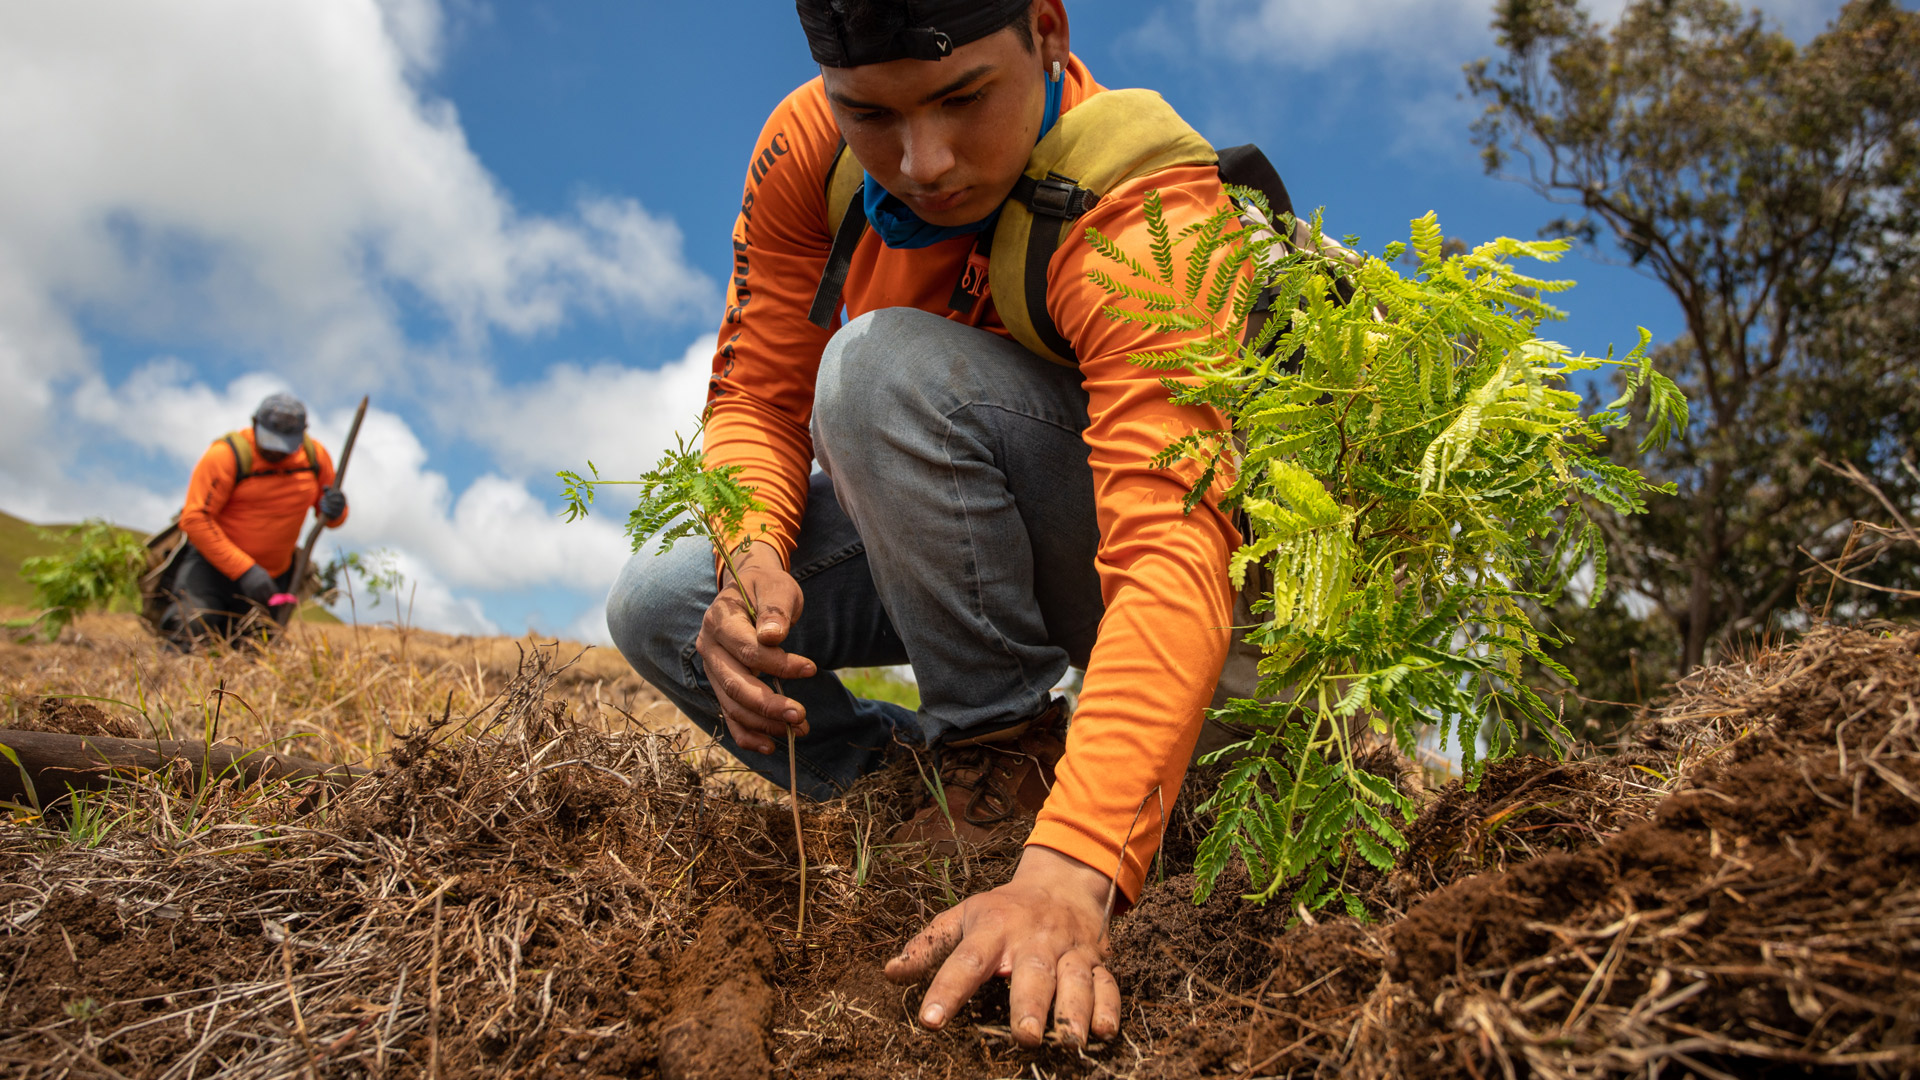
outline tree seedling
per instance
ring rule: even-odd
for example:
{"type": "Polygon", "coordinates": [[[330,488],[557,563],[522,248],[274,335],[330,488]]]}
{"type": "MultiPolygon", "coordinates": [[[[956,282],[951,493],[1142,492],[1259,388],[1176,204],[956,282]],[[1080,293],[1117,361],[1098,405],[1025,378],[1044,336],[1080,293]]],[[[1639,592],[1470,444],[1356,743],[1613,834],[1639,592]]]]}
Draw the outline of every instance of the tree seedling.
{"type": "MultiPolygon", "coordinates": [[[[752,620],[758,623],[757,607],[742,585],[733,558],[755,539],[747,534],[746,515],[766,508],[753,497],[753,489],[738,480],[740,466],[709,466],[702,451],[677,434],[675,447],[666,451],[654,469],[635,480],[603,479],[589,460],[587,477],[569,470],[557,473],[564,485],[565,520],[571,522],[588,516],[597,488],[604,485],[638,486],[640,497],[624,528],[635,552],[656,537],[662,554],[683,538],[696,537],[707,540],[724,565],[727,577],[752,620]]],[[[796,933],[804,933],[807,889],[807,862],[797,783],[797,753],[794,733],[790,727],[786,736],[790,795],[799,869],[799,900],[796,933]]],[[[784,693],[779,679],[771,679],[775,692],[784,693]]]]}
{"type": "Polygon", "coordinates": [[[1567,741],[1559,716],[1522,678],[1524,660],[1573,677],[1542,651],[1561,639],[1532,620],[1572,585],[1594,601],[1606,584],[1606,547],[1589,509],[1642,513],[1648,492],[1669,491],[1605,455],[1606,434],[1643,412],[1643,453],[1687,428],[1686,398],[1646,357],[1647,332],[1625,359],[1583,357],[1536,335],[1541,322],[1561,315],[1541,298],[1572,286],[1517,274],[1512,259],[1556,260],[1568,244],[1505,239],[1449,254],[1434,214],[1413,221],[1411,239],[1366,258],[1324,240],[1317,217],[1296,237],[1292,215],[1273,215],[1260,193],[1232,188],[1236,205],[1172,234],[1156,192],[1146,200],[1150,267],[1092,229],[1087,238],[1116,269],[1089,274],[1111,295],[1107,316],[1178,335],[1178,343],[1131,359],[1161,372],[1173,403],[1215,408],[1227,424],[1180,438],[1152,461],[1189,479],[1188,512],[1208,501],[1242,521],[1243,543],[1228,563],[1234,586],[1255,589],[1255,625],[1236,629],[1262,650],[1257,698],[1231,701],[1214,715],[1254,734],[1210,757],[1233,766],[1199,809],[1214,821],[1196,856],[1196,900],[1205,898],[1231,858],[1241,857],[1263,902],[1290,885],[1289,907],[1314,910],[1338,898],[1356,916],[1365,911],[1343,882],[1352,853],[1385,872],[1408,843],[1393,817],[1411,821],[1415,805],[1391,780],[1360,768],[1357,739],[1370,728],[1412,756],[1425,726],[1457,743],[1470,784],[1479,780],[1483,736],[1493,754],[1511,752],[1525,725],[1567,741]],[[1614,368],[1627,392],[1584,416],[1570,375],[1614,368]],[[1410,252],[1417,267],[1405,277],[1392,265],[1410,252]]]}
{"type": "Polygon", "coordinates": [[[37,605],[43,610],[23,627],[37,625],[48,642],[54,640],[79,614],[94,610],[108,610],[116,606],[136,607],[139,600],[139,581],[146,567],[146,547],[140,537],[99,519],[91,519],[58,533],[41,529],[40,536],[66,545],[60,553],[27,558],[21,565],[20,576],[33,586],[37,605]]]}
{"type": "Polygon", "coordinates": [[[351,579],[358,579],[363,592],[370,598],[370,607],[378,607],[384,598],[391,597],[397,599],[399,591],[406,583],[406,576],[400,571],[393,552],[383,548],[370,551],[340,551],[317,570],[320,586],[317,595],[328,602],[343,588],[351,589],[351,579]]]}

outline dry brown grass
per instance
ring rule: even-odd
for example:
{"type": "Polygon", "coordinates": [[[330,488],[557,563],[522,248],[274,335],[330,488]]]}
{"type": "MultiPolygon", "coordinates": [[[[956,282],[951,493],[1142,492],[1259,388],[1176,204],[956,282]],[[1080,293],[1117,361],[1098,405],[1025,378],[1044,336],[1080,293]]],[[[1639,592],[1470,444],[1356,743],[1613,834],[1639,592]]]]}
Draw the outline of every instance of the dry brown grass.
{"type": "Polygon", "coordinates": [[[286,785],[200,787],[151,775],[45,821],[0,825],[0,1078],[653,1076],[703,921],[732,907],[770,937],[774,1021],[763,1037],[777,1075],[830,1077],[1547,1076],[1910,1075],[1920,1066],[1920,952],[1920,631],[1824,631],[1696,676],[1626,753],[1604,762],[1517,765],[1509,786],[1441,790],[1417,830],[1424,856],[1381,885],[1387,920],[1373,925],[1250,910],[1225,891],[1199,910],[1179,877],[1155,887],[1115,929],[1129,999],[1122,1039],[1084,1053],[1055,1043],[1029,1054],[1009,1042],[1004,989],[989,989],[942,1034],[911,1024],[912,991],[885,984],[877,963],[937,909],[1006,875],[1013,847],[948,861],[883,845],[919,784],[909,763],[804,817],[813,872],[806,934],[796,933],[795,833],[776,792],[747,796],[611,653],[529,643],[307,626],[263,657],[173,658],[111,621],[89,620],[63,645],[0,648],[0,691],[15,698],[83,691],[120,718],[196,731],[217,713],[221,734],[346,763],[377,757],[382,771],[333,796],[286,785]]]}
{"type": "Polygon", "coordinates": [[[466,637],[412,629],[295,624],[269,648],[187,656],[164,647],[130,615],[87,615],[56,643],[0,643],[0,726],[6,726],[38,698],[59,695],[92,702],[142,736],[217,738],[342,764],[374,764],[388,753],[399,735],[441,717],[476,715],[508,688],[530,649],[547,648],[570,663],[550,692],[579,710],[581,723],[612,731],[637,726],[670,729],[686,725],[673,708],[633,672],[615,650],[539,638],[466,637]]]}
{"type": "MultiPolygon", "coordinates": [[[[1798,643],[1760,648],[1736,663],[1697,672],[1639,732],[1635,746],[1577,788],[1564,783],[1569,766],[1534,762],[1534,778],[1558,778],[1547,823],[1571,842],[1426,877],[1434,865],[1419,866],[1413,904],[1383,924],[1308,920],[1265,943],[1269,964],[1242,963],[1257,976],[1199,997],[1149,1050],[1138,1076],[1199,1075],[1590,1080],[1606,1077],[1912,1077],[1920,1074],[1920,726],[1920,629],[1882,624],[1868,629],[1820,628],[1798,643]]],[[[1517,784],[1477,801],[1446,790],[1413,831],[1451,837],[1449,850],[1518,819],[1508,816],[1537,797],[1517,784]]],[[[1202,970],[1191,947],[1172,966],[1191,979],[1202,970]]]]}
{"type": "MultiPolygon", "coordinates": [[[[335,794],[281,783],[196,785],[185,776],[146,776],[75,801],[44,819],[0,827],[0,1076],[249,1077],[634,1075],[651,1071],[669,969],[708,912],[732,904],[775,938],[787,1004],[818,1012],[822,993],[924,1046],[954,1038],[913,1031],[875,961],[947,902],[1003,878],[1015,845],[951,863],[881,849],[888,828],[913,801],[910,769],[878,778],[851,801],[809,807],[806,838],[813,868],[806,935],[796,933],[798,879],[791,820],[772,789],[743,782],[729,760],[699,744],[609,652],[336,627],[295,633],[262,656],[171,657],[114,620],[86,620],[71,642],[0,649],[0,687],[19,701],[86,690],[110,714],[177,731],[219,719],[219,735],[251,743],[297,743],[308,756],[378,764],[380,771],[335,794]]],[[[786,1064],[859,1053],[870,1031],[830,1037],[780,1038],[786,1064]]]]}

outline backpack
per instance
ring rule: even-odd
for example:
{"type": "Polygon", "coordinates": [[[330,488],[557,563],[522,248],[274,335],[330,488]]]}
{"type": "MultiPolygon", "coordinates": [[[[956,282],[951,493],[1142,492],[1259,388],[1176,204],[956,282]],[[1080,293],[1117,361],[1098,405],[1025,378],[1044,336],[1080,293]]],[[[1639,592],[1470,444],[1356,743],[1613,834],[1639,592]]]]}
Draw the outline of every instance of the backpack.
{"type": "Polygon", "coordinates": [[[235,485],[254,476],[291,475],[306,472],[312,473],[317,480],[320,474],[316,444],[310,436],[303,436],[302,448],[306,455],[307,465],[297,468],[276,468],[254,469],[254,448],[252,442],[245,438],[246,428],[223,435],[220,441],[226,444],[235,457],[236,471],[235,485]]]}
{"type": "MultiPolygon", "coordinates": [[[[991,292],[998,315],[1014,339],[1042,357],[1068,367],[1078,364],[1074,349],[1054,323],[1046,307],[1047,268],[1072,223],[1123,181],[1171,166],[1216,164],[1223,182],[1257,190],[1266,196],[1274,218],[1292,213],[1292,203],[1277,171],[1257,147],[1249,144],[1216,151],[1155,92],[1142,89],[1102,91],[1061,115],[1054,128],[1040,141],[994,225],[981,232],[949,302],[955,313],[972,314],[991,292]]],[[[842,140],[827,173],[826,192],[832,246],[808,317],[816,325],[827,329],[837,314],[853,255],[868,226],[860,191],[866,174],[842,140]]],[[[1261,305],[1249,326],[1249,335],[1257,333],[1266,309],[1261,305]]]]}

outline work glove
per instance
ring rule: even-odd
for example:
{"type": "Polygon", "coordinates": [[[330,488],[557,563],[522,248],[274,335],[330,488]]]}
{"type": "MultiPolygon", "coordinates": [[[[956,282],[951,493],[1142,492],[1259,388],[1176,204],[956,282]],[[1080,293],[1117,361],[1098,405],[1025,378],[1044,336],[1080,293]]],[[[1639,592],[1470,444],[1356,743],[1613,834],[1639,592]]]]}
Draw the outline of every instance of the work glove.
{"type": "Polygon", "coordinates": [[[337,487],[329,486],[323,492],[318,503],[318,508],[323,519],[329,521],[339,518],[347,510],[347,500],[344,494],[337,487]]]}
{"type": "Polygon", "coordinates": [[[240,592],[247,598],[263,607],[270,607],[272,599],[279,591],[273,578],[257,562],[247,570],[236,582],[240,592]]]}

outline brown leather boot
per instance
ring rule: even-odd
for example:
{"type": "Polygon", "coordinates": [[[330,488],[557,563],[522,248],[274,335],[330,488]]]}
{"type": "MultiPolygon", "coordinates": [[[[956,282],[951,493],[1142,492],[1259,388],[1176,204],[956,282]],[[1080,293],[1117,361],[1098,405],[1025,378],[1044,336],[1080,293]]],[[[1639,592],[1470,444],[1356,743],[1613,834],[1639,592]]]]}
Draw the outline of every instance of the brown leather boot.
{"type": "Polygon", "coordinates": [[[1054,698],[1043,711],[1032,719],[978,734],[945,740],[934,749],[939,789],[945,801],[929,792],[928,802],[889,835],[890,844],[925,844],[938,854],[956,854],[961,843],[983,845],[1014,837],[1039,811],[1052,787],[1055,767],[1065,749],[1066,712],[1064,699],[1054,698]]]}

